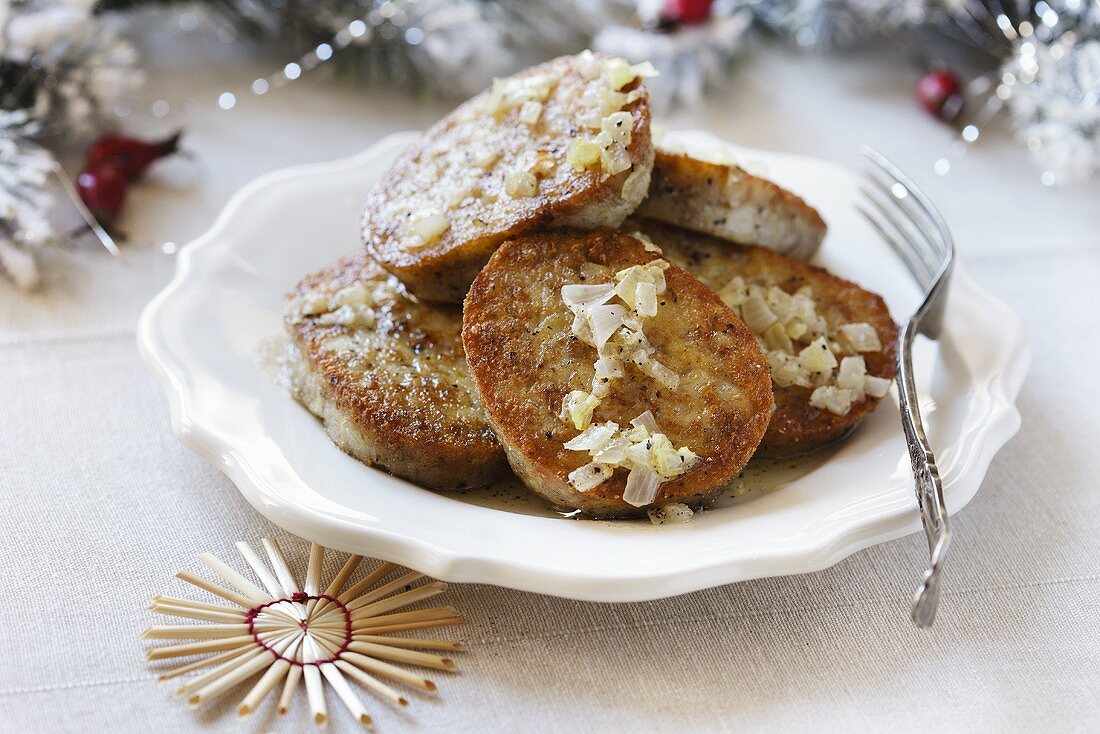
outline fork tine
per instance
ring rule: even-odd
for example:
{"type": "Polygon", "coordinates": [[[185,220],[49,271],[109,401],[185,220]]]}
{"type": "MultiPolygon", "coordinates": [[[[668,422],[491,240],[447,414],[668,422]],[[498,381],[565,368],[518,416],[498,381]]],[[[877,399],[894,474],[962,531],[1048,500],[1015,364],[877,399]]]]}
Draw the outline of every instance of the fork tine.
{"type": "Polygon", "coordinates": [[[926,284],[926,280],[931,277],[925,264],[918,258],[910,247],[864,206],[857,204],[856,208],[880,235],[881,237],[902,260],[910,272],[923,289],[926,284]]]}
{"type": "Polygon", "coordinates": [[[881,169],[870,168],[864,174],[884,200],[889,202],[889,206],[903,215],[912,228],[919,236],[912,244],[920,250],[923,257],[930,265],[933,272],[946,254],[942,238],[938,234],[936,224],[919,205],[912,195],[910,190],[898,181],[886,178],[886,174],[881,169]]]}
{"type": "Polygon", "coordinates": [[[917,244],[920,240],[920,236],[914,233],[914,226],[905,222],[899,215],[894,204],[882,201],[882,197],[865,188],[863,190],[865,204],[870,206],[876,217],[880,226],[880,235],[885,230],[892,234],[893,238],[890,243],[896,253],[904,259],[914,277],[922,288],[927,286],[935,272],[935,268],[923,246],[917,244]]]}
{"type": "Polygon", "coordinates": [[[861,151],[866,158],[896,181],[904,186],[916,204],[932,223],[935,227],[943,246],[944,256],[952,257],[956,254],[952,237],[945,221],[937,209],[919,187],[903,172],[888,159],[876,150],[868,146],[863,146],[861,151]]]}
{"type": "Polygon", "coordinates": [[[935,457],[924,430],[912,361],[912,342],[918,333],[935,339],[938,335],[954,258],[954,246],[943,219],[915,184],[883,156],[866,146],[863,153],[871,165],[865,173],[866,183],[861,189],[865,201],[856,204],[857,209],[905,262],[924,290],[924,299],[900,332],[897,351],[899,408],[913,474],[920,518],[929,544],[929,565],[914,598],[911,617],[918,627],[928,628],[934,620],[940,597],[940,580],[943,564],[951,538],[951,528],[935,457]]]}

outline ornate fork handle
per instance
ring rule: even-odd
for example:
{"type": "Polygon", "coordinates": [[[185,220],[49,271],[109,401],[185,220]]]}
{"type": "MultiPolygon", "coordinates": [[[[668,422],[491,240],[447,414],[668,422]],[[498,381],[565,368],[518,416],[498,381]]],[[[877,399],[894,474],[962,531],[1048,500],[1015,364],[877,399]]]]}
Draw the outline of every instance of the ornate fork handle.
{"type": "Polygon", "coordinates": [[[914,477],[917,500],[929,549],[930,563],[914,596],[911,615],[913,622],[920,628],[931,628],[937,611],[940,598],[940,576],[943,562],[951,541],[951,531],[936,459],[925,434],[913,372],[912,357],[912,344],[921,324],[919,314],[907,322],[899,338],[898,365],[899,406],[914,477]]]}

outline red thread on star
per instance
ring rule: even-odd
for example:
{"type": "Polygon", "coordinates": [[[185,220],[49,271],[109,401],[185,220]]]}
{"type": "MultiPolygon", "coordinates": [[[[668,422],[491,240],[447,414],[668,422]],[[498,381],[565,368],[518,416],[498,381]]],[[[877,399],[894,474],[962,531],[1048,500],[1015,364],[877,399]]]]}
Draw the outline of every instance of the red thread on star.
{"type": "MultiPolygon", "coordinates": [[[[308,665],[317,666],[337,661],[349,649],[353,635],[351,615],[346,605],[337,598],[327,594],[311,595],[301,592],[296,592],[288,598],[275,599],[256,606],[248,610],[245,616],[247,623],[248,633],[258,645],[272,654],[276,659],[283,660],[293,665],[303,667],[308,665]],[[306,603],[321,600],[325,600],[334,604],[343,612],[345,621],[345,638],[341,646],[331,657],[310,662],[305,662],[285,656],[279,653],[261,638],[260,634],[255,631],[255,618],[265,609],[284,602],[306,603]]],[[[299,625],[303,631],[308,631],[309,624],[307,620],[301,620],[299,625]]]]}

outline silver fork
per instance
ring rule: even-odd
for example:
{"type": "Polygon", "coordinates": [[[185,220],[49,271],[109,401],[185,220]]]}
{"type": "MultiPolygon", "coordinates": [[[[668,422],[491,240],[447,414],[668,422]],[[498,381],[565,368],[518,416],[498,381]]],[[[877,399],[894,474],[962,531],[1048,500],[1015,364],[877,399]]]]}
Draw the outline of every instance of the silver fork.
{"type": "Polygon", "coordinates": [[[901,420],[908,447],[915,483],[916,496],[929,549],[929,565],[914,596],[910,617],[919,628],[929,628],[934,621],[940,598],[940,576],[952,535],[936,460],[924,430],[913,371],[912,346],[918,333],[937,340],[941,331],[949,283],[955,259],[954,244],[945,222],[924,193],[886,157],[868,146],[861,149],[867,164],[861,191],[865,201],[856,207],[903,261],[925,294],[923,301],[902,328],[897,344],[897,381],[899,389],[901,420]]]}

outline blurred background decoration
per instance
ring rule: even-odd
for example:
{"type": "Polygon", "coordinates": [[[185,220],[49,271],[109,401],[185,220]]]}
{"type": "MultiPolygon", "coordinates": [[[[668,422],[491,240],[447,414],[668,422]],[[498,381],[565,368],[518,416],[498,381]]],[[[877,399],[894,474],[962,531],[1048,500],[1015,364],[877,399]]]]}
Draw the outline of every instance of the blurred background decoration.
{"type": "MultiPolygon", "coordinates": [[[[1004,114],[1014,133],[1036,159],[1044,186],[1087,180],[1100,169],[1100,0],[635,0],[195,0],[0,0],[0,272],[26,288],[37,283],[36,249],[65,238],[52,230],[47,212],[55,197],[47,183],[61,172],[49,151],[55,140],[86,140],[118,128],[143,80],[140,59],[125,39],[128,21],[148,9],[169,10],[184,30],[208,21],[228,30],[231,42],[253,45],[258,56],[280,58],[270,74],[215,100],[222,109],[232,109],[240,95],[260,96],[323,67],[353,83],[387,84],[415,94],[463,99],[486,87],[491,79],[539,61],[590,47],[627,57],[631,61],[651,60],[662,73],[651,85],[656,108],[691,105],[721,85],[739,54],[751,52],[753,38],[770,39],[814,52],[870,44],[883,54],[906,54],[917,69],[914,94],[921,107],[957,129],[963,143],[975,143],[993,116],[1004,114]]],[[[130,180],[119,180],[110,192],[119,205],[130,180]]]]}

